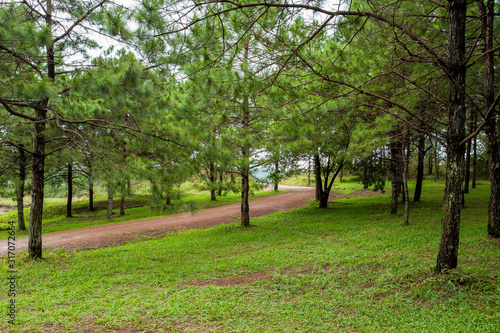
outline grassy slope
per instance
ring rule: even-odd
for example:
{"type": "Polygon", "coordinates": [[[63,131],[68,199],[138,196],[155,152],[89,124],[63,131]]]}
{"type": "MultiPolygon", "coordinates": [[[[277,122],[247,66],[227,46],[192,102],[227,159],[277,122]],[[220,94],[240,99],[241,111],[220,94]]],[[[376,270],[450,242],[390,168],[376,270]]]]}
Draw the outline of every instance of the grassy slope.
{"type": "MultiPolygon", "coordinates": [[[[467,206],[463,211],[459,269],[443,276],[432,276],[440,235],[440,211],[443,183],[427,182],[421,203],[412,204],[411,227],[401,227],[402,217],[388,215],[389,197],[346,199],[332,203],[329,209],[321,210],[311,206],[288,213],[280,213],[251,220],[253,227],[245,230],[235,224],[172,234],[164,238],[116,247],[77,253],[60,252],[51,254],[43,262],[19,262],[18,331],[49,331],[102,332],[123,329],[134,329],[155,332],[167,331],[222,332],[500,332],[500,242],[485,237],[486,206],[489,185],[482,183],[467,198],[467,206]]],[[[0,294],[0,304],[7,304],[7,292],[0,294]]],[[[8,330],[5,317],[0,330],[8,330]]]]}
{"type": "MultiPolygon", "coordinates": [[[[145,220],[185,212],[231,204],[240,202],[240,194],[231,193],[217,198],[217,201],[211,201],[209,193],[200,192],[198,193],[189,193],[184,195],[180,201],[173,198],[171,206],[161,205],[155,208],[149,205],[151,200],[150,196],[138,195],[133,195],[127,198],[128,201],[133,201],[133,208],[126,208],[124,217],[119,215],[119,208],[120,202],[118,197],[114,201],[114,215],[112,220],[107,220],[106,216],[107,212],[106,207],[104,206],[93,212],[88,211],[88,200],[75,200],[72,204],[72,218],[66,218],[66,199],[47,198],[44,202],[43,229],[43,233],[83,228],[92,226],[141,220],[145,220]]],[[[17,211],[13,210],[0,215],[0,226],[6,229],[8,221],[14,221],[17,227],[17,211]]],[[[250,197],[258,197],[278,193],[273,191],[262,191],[253,193],[250,197]]],[[[27,229],[29,224],[29,208],[25,208],[24,211],[27,229]]],[[[28,230],[24,231],[17,231],[17,236],[20,237],[28,236],[28,230]]],[[[0,231],[0,240],[7,239],[7,233],[0,231]]],[[[107,204],[107,199],[103,198],[98,199],[102,201],[106,200],[103,204],[107,204]]],[[[95,201],[95,206],[99,203],[95,201]]]]}

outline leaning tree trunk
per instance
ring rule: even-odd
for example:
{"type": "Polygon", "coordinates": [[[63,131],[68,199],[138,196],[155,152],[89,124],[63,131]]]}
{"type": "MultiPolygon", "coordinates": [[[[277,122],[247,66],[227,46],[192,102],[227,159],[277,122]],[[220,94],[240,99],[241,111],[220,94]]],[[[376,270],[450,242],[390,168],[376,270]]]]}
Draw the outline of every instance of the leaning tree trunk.
{"type": "Polygon", "coordinates": [[[415,189],[414,196],[414,200],[415,202],[420,201],[423,181],[424,173],[424,169],[425,147],[425,135],[421,133],[419,136],[418,147],[418,157],[417,176],[415,189]]]}
{"type": "Polygon", "coordinates": [[[457,267],[459,242],[460,217],[463,192],[464,170],[464,158],[465,148],[462,142],[465,137],[465,123],[466,119],[465,98],[465,77],[466,73],[465,60],[465,35],[467,0],[462,0],[448,1],[449,9],[449,45],[448,49],[449,57],[448,65],[449,75],[448,83],[449,87],[448,112],[447,145],[446,182],[443,202],[442,231],[441,238],[435,271],[438,274],[457,267]]]}
{"type": "MultiPolygon", "coordinates": [[[[23,149],[19,149],[20,156],[19,157],[19,179],[17,197],[17,202],[18,224],[18,230],[26,230],[25,222],[24,217],[24,189],[26,177],[26,157],[25,153],[23,149]]],[[[20,148],[23,148],[22,144],[20,148]]]]}
{"type": "Polygon", "coordinates": [[[71,214],[72,208],[73,187],[73,179],[72,164],[68,162],[67,169],[67,182],[68,186],[67,201],[66,213],[66,217],[72,217],[72,212],[71,214]]]}
{"type": "Polygon", "coordinates": [[[47,101],[44,101],[35,109],[37,121],[34,126],[35,131],[33,141],[32,172],[32,201],[30,218],[28,248],[30,258],[35,259],[42,258],[42,222],[44,191],[44,174],[45,156],[45,135],[44,137],[46,114],[46,107],[47,101]]]}

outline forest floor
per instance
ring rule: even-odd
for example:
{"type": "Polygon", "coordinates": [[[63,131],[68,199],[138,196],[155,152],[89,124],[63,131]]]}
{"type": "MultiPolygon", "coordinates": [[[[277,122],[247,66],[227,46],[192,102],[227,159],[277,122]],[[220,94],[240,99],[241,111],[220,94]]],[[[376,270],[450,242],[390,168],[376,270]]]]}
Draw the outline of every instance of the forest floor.
{"type": "MultiPolygon", "coordinates": [[[[58,231],[44,234],[42,239],[45,251],[63,247],[67,250],[97,248],[124,244],[134,240],[147,238],[147,239],[160,237],[169,232],[197,228],[207,228],[222,224],[232,223],[240,219],[240,203],[206,209],[192,213],[186,213],[159,218],[114,224],[101,225],[79,229],[58,231]]],[[[252,198],[250,202],[250,217],[256,217],[266,215],[281,211],[286,212],[306,205],[314,196],[314,188],[308,187],[280,186],[279,190],[285,192],[262,197],[252,198]]],[[[381,193],[368,190],[360,190],[353,193],[345,194],[333,191],[332,199],[373,196],[381,193]]],[[[28,237],[16,238],[16,251],[26,251],[28,242],[28,237]]],[[[8,241],[3,239],[0,243],[0,254],[6,255],[8,250],[8,241]]]]}

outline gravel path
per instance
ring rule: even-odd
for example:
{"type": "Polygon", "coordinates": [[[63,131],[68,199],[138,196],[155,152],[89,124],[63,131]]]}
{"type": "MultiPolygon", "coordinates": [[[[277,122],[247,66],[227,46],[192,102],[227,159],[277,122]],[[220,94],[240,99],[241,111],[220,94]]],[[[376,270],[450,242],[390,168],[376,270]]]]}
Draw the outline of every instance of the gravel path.
{"type": "MultiPolygon", "coordinates": [[[[185,213],[173,216],[158,218],[147,220],[104,225],[78,229],[43,234],[42,239],[44,249],[63,248],[67,249],[82,248],[97,248],[126,243],[132,239],[142,235],[160,235],[170,231],[197,228],[206,228],[233,222],[240,216],[240,203],[208,209],[193,213],[185,213]]],[[[256,217],[266,215],[281,211],[289,211],[306,205],[308,200],[314,197],[314,188],[300,187],[280,186],[280,190],[285,190],[289,192],[270,195],[263,197],[253,198],[250,202],[250,217],[256,217]]],[[[15,242],[16,251],[26,251],[29,237],[17,238],[15,242]]],[[[6,255],[8,248],[7,240],[0,241],[0,255],[6,255]]]]}

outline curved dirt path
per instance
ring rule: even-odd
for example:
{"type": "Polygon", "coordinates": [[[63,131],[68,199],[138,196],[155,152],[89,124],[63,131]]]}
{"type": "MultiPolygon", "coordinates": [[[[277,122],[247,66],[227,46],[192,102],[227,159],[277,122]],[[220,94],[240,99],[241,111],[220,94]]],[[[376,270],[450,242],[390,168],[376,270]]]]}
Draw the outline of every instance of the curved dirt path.
{"type": "MultiPolygon", "coordinates": [[[[72,249],[77,248],[97,248],[126,243],[132,239],[142,235],[160,235],[170,231],[197,228],[206,228],[234,222],[240,216],[240,204],[232,204],[219,207],[206,209],[195,213],[184,213],[177,215],[140,221],[128,222],[90,227],[43,234],[42,239],[44,250],[58,248],[72,249]]],[[[250,201],[250,217],[256,217],[282,211],[289,211],[304,206],[310,198],[314,197],[314,187],[300,187],[280,186],[280,190],[286,190],[290,192],[269,195],[264,197],[255,198],[250,201]]],[[[16,238],[15,245],[16,251],[22,251],[27,249],[28,237],[16,238]]],[[[0,255],[6,255],[8,250],[8,241],[3,239],[0,243],[0,255]]]]}

